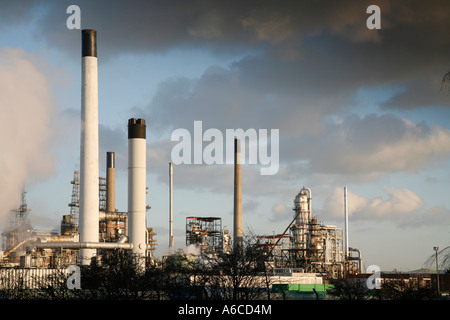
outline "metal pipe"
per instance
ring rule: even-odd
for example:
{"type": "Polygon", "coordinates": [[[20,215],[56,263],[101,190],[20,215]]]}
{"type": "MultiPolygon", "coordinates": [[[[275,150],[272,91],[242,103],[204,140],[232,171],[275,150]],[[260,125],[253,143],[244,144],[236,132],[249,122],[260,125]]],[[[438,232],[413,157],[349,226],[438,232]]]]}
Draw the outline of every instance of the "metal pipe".
{"type": "Polygon", "coordinates": [[[243,228],[242,205],[242,193],[241,170],[241,158],[240,139],[235,138],[234,143],[234,179],[234,247],[243,245],[243,228]]]}
{"type": "Polygon", "coordinates": [[[312,208],[312,193],[310,188],[303,187],[303,189],[308,191],[309,196],[308,197],[308,207],[309,215],[311,214],[312,208]]]}
{"type": "Polygon", "coordinates": [[[122,235],[118,240],[117,243],[126,243],[128,239],[126,236],[122,235]]]}
{"type": "MultiPolygon", "coordinates": [[[[129,242],[133,244],[133,253],[138,258],[142,258],[146,256],[146,169],[146,125],[144,119],[137,119],[131,118],[128,122],[128,229],[129,242]]],[[[145,265],[140,266],[145,267],[145,265]]]]}
{"type": "MultiPolygon", "coordinates": [[[[98,79],[96,30],[82,30],[82,63],[81,104],[81,126],[80,161],[80,186],[79,209],[79,220],[80,242],[97,242],[99,238],[99,225],[98,221],[99,207],[99,194],[98,187],[99,183],[98,179],[99,175],[98,146],[98,79]]],[[[96,255],[96,250],[91,248],[84,250],[80,250],[80,259],[84,265],[90,264],[90,259],[96,255]]]]}
{"type": "Polygon", "coordinates": [[[33,245],[34,248],[39,249],[54,249],[58,248],[71,249],[129,249],[127,250],[133,249],[133,244],[129,243],[111,242],[53,242],[49,243],[37,243],[33,245]]]}
{"type": "Polygon", "coordinates": [[[99,212],[99,217],[100,221],[102,219],[121,220],[125,220],[127,219],[127,215],[123,213],[117,213],[103,212],[99,212]]]}
{"type": "Polygon", "coordinates": [[[357,258],[350,257],[347,259],[352,260],[358,260],[359,264],[359,273],[362,273],[363,271],[362,259],[362,255],[360,250],[356,248],[348,248],[349,251],[353,251],[357,252],[358,256],[357,258]]]}
{"type": "Polygon", "coordinates": [[[53,236],[40,237],[39,236],[37,240],[36,238],[36,242],[40,242],[44,241],[49,243],[50,242],[79,242],[79,237],[75,235],[67,236],[57,236],[51,235],[53,236]]]}
{"type": "Polygon", "coordinates": [[[106,179],[107,183],[106,194],[106,211],[109,212],[115,212],[115,157],[115,153],[113,152],[107,152],[106,157],[107,168],[106,171],[106,179]]]}
{"type": "MultiPolygon", "coordinates": [[[[106,212],[110,213],[114,213],[116,211],[115,208],[115,152],[106,152],[106,165],[107,163],[106,170],[106,212]]],[[[107,220],[106,237],[109,241],[115,237],[115,228],[113,225],[114,221],[110,219],[107,220]]]]}
{"type": "Polygon", "coordinates": [[[8,257],[10,253],[15,251],[19,248],[26,243],[36,241],[37,239],[37,237],[30,237],[32,238],[28,238],[22,241],[12,248],[5,252],[4,257],[8,257]]]}
{"type": "Polygon", "coordinates": [[[171,161],[169,164],[169,216],[169,250],[171,254],[174,246],[173,225],[173,164],[171,161]]]}
{"type": "Polygon", "coordinates": [[[348,215],[347,196],[347,188],[345,185],[344,190],[344,206],[345,224],[345,236],[344,243],[345,241],[344,253],[346,260],[349,254],[349,250],[348,233],[348,215]]]}

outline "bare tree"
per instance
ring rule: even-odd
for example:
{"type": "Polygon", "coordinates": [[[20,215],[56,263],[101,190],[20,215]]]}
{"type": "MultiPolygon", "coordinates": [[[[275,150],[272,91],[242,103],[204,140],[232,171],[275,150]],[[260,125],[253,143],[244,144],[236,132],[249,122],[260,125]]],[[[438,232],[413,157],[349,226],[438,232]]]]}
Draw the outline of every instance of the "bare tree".
{"type": "Polygon", "coordinates": [[[342,278],[336,279],[333,282],[334,287],[327,292],[334,297],[341,300],[366,300],[371,297],[371,293],[368,288],[365,282],[365,279],[351,278],[342,278]]]}
{"type": "Polygon", "coordinates": [[[420,284],[419,274],[416,279],[409,277],[401,277],[399,276],[394,279],[389,280],[384,282],[381,290],[380,295],[383,299],[392,300],[430,300],[436,298],[436,292],[432,290],[431,286],[424,286],[420,284]]]}
{"type": "Polygon", "coordinates": [[[210,276],[208,280],[215,289],[219,291],[218,295],[221,299],[228,300],[250,300],[266,298],[270,299],[270,293],[271,279],[260,253],[251,237],[246,237],[241,246],[236,246],[229,252],[222,252],[213,257],[209,257],[209,263],[213,270],[215,270],[215,274],[210,276]]]}
{"type": "Polygon", "coordinates": [[[442,83],[442,88],[446,90],[450,90],[450,71],[448,72],[443,76],[442,83]]]}

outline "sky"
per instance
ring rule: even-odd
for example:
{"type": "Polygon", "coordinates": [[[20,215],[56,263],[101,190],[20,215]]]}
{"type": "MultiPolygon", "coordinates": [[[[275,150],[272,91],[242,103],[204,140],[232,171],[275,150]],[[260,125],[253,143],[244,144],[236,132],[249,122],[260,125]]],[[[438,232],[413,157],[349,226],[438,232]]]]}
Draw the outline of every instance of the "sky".
{"type": "MultiPolygon", "coordinates": [[[[344,227],[343,188],[348,187],[349,227],[349,246],[361,250],[364,266],[377,265],[383,270],[409,271],[421,268],[436,247],[449,247],[450,199],[447,194],[450,187],[450,88],[441,82],[450,69],[450,3],[446,0],[395,2],[381,0],[305,1],[180,1],[1,1],[0,6],[0,189],[0,227],[5,225],[8,212],[20,204],[22,191],[25,187],[32,226],[40,231],[57,229],[71,199],[73,171],[79,169],[81,86],[81,30],[66,27],[73,13],[66,8],[76,4],[80,9],[81,29],[97,29],[99,69],[99,163],[101,175],[106,176],[106,151],[116,152],[116,206],[119,211],[127,211],[127,123],[129,118],[144,118],[147,124],[147,201],[151,208],[147,214],[147,225],[157,232],[157,256],[168,252],[169,208],[168,165],[179,142],[171,139],[175,129],[185,129],[194,135],[194,121],[201,121],[204,133],[208,128],[223,133],[228,129],[278,130],[279,171],[271,175],[261,175],[262,162],[251,164],[244,160],[242,171],[244,233],[263,235],[283,232],[293,219],[293,198],[304,186],[312,190],[312,212],[323,224],[344,227]],[[369,29],[366,22],[374,16],[366,10],[371,4],[380,7],[380,29],[369,29]]],[[[228,163],[203,164],[178,164],[174,166],[174,232],[176,248],[184,248],[186,219],[189,215],[221,217],[223,226],[233,231],[233,166],[228,163]]],[[[198,148],[205,148],[210,142],[206,140],[198,148]]]]}

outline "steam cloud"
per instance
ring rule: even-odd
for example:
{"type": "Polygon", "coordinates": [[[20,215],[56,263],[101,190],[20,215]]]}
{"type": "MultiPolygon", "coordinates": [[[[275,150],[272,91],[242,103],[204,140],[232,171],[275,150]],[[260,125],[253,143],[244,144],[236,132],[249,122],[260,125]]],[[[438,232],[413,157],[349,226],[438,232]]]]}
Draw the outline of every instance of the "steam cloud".
{"type": "Polygon", "coordinates": [[[21,49],[6,48],[0,51],[0,112],[2,116],[0,120],[0,147],[2,151],[0,159],[0,222],[4,222],[7,213],[18,206],[21,200],[21,194],[25,186],[47,177],[53,170],[52,158],[49,152],[48,143],[51,136],[50,119],[53,106],[50,86],[47,79],[40,69],[41,62],[34,56],[21,49]]]}

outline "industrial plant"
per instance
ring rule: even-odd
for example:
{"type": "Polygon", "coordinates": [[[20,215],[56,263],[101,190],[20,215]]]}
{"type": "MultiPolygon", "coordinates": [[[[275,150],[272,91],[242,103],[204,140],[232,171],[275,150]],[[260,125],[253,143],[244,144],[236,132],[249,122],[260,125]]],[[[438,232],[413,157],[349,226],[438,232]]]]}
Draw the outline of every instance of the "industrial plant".
{"type": "MultiPolygon", "coordinates": [[[[106,177],[101,177],[99,169],[98,114],[97,35],[96,30],[82,30],[82,68],[80,169],[73,172],[72,193],[68,206],[70,213],[62,217],[59,232],[40,232],[33,230],[28,215],[30,210],[27,205],[25,191],[20,207],[12,212],[7,225],[2,232],[2,250],[0,254],[0,267],[14,269],[56,269],[74,265],[88,266],[109,250],[124,250],[139,258],[138,268],[142,269],[159,264],[154,254],[157,244],[155,230],[147,225],[146,212],[151,209],[146,202],[146,123],[144,119],[128,118],[128,206],[126,211],[119,211],[115,204],[115,152],[106,153],[106,177]]],[[[286,221],[286,228],[281,234],[257,235],[254,245],[261,258],[261,262],[274,277],[274,284],[322,284],[331,279],[338,279],[349,275],[362,273],[363,260],[360,250],[348,246],[348,223],[346,187],[343,194],[345,201],[345,229],[323,224],[312,213],[312,190],[306,187],[293,191],[292,221],[286,221]]],[[[221,217],[210,216],[206,217],[192,216],[186,217],[185,245],[197,247],[199,254],[215,255],[231,253],[233,249],[244,245],[240,151],[240,140],[235,138],[234,177],[234,208],[232,233],[223,226],[221,217]]],[[[169,163],[170,196],[169,229],[169,247],[165,260],[170,256],[186,254],[174,249],[172,202],[173,174],[172,163],[169,163]]]]}
{"type": "Polygon", "coordinates": [[[3,246],[2,262],[15,265],[19,260],[21,267],[52,267],[70,264],[88,265],[103,250],[116,248],[129,249],[135,254],[151,260],[154,249],[153,230],[146,227],[145,215],[148,208],[145,202],[146,192],[146,125],[143,119],[129,119],[128,126],[129,165],[128,172],[129,188],[127,212],[118,212],[115,208],[115,152],[108,152],[106,156],[107,168],[106,179],[99,176],[98,107],[97,43],[95,30],[82,30],[82,57],[81,128],[80,171],[74,171],[72,200],[69,204],[70,214],[62,217],[60,232],[56,234],[40,233],[32,232],[28,217],[28,211],[24,193],[23,202],[2,234],[3,246]]]}

